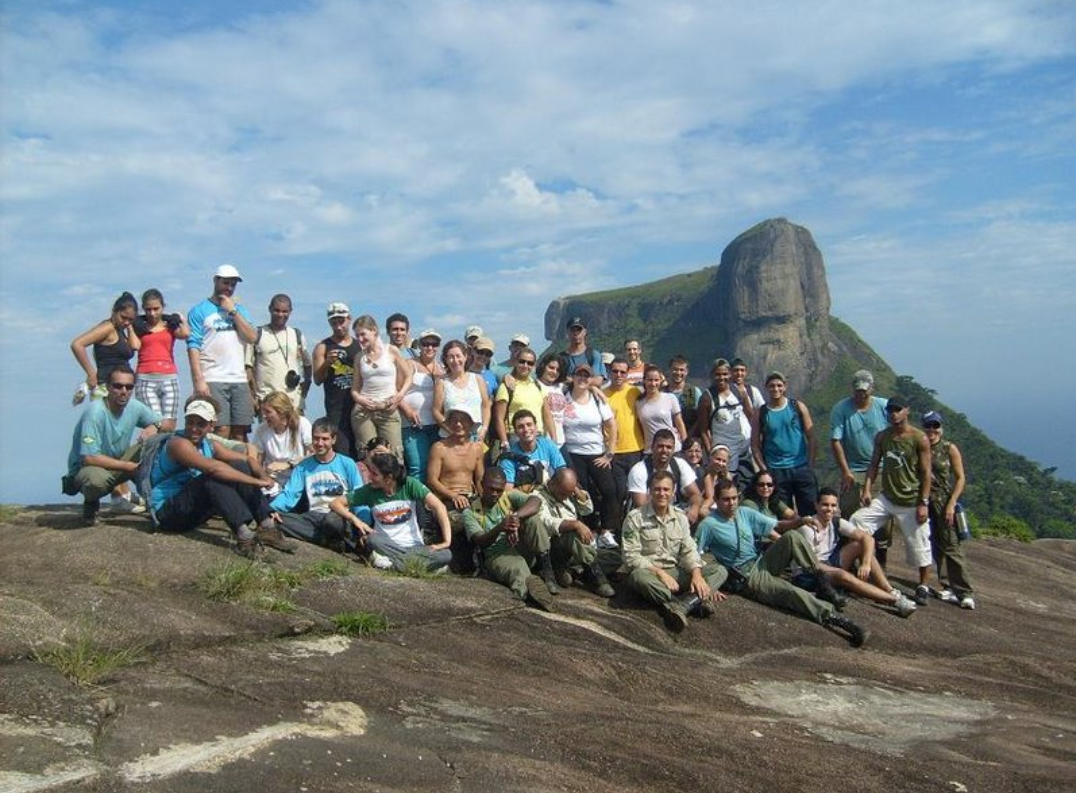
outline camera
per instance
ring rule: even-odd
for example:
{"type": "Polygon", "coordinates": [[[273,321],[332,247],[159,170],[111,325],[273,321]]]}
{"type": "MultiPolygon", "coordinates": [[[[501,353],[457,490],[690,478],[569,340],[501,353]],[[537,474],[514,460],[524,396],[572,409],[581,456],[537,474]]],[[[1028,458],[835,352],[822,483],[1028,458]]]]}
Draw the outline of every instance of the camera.
{"type": "Polygon", "coordinates": [[[293,390],[297,388],[301,381],[300,375],[295,370],[290,370],[286,373],[284,382],[288,390],[293,390]]]}
{"type": "Polygon", "coordinates": [[[162,318],[167,327],[174,332],[180,328],[181,322],[180,314],[165,314],[162,318]]]}

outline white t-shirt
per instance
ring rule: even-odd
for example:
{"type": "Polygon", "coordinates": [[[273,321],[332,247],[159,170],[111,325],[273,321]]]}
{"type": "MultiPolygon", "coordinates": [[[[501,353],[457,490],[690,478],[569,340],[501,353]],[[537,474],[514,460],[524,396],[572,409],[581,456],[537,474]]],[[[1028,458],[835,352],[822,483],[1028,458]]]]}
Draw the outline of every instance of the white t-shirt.
{"type": "Polygon", "coordinates": [[[681,440],[674,424],[674,416],[681,413],[679,401],[676,395],[666,392],[660,392],[657,400],[649,401],[645,396],[641,396],[636,403],[636,412],[644,433],[645,451],[648,454],[652,446],[653,434],[660,429],[667,429],[673,432],[675,444],[674,453],[681,450],[681,440]]]}
{"type": "MultiPolygon", "coordinates": [[[[649,475],[646,465],[646,459],[635,464],[629,471],[627,482],[629,492],[647,494],[648,490],[647,480],[649,475]]],[[[697,481],[697,476],[689,463],[678,457],[673,457],[671,463],[677,465],[680,471],[678,500],[685,489],[697,481]]]]}
{"type": "Polygon", "coordinates": [[[836,532],[832,521],[825,523],[824,528],[817,532],[810,526],[801,526],[797,530],[802,533],[814,551],[817,559],[821,562],[827,564],[839,541],[839,537],[851,537],[857,529],[848,521],[842,518],[837,521],[838,525],[836,532]]]}
{"type": "Polygon", "coordinates": [[[299,422],[297,444],[289,444],[289,433],[287,429],[282,433],[275,433],[270,425],[263,421],[257,426],[252,435],[250,441],[261,453],[263,464],[267,465],[276,462],[296,463],[307,455],[305,450],[312,444],[312,424],[306,417],[300,417],[299,422]]]}
{"type": "Polygon", "coordinates": [[[603,431],[603,422],[613,419],[613,413],[607,404],[600,402],[591,395],[587,403],[578,403],[569,397],[565,406],[563,418],[564,442],[565,448],[571,453],[586,455],[602,455],[605,450],[603,431]]]}

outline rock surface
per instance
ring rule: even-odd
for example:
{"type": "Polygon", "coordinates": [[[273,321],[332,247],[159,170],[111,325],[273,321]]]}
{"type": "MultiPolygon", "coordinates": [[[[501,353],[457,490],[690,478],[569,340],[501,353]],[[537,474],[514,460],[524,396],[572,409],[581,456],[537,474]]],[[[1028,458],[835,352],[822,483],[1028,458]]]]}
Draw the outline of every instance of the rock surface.
{"type": "MultiPolygon", "coordinates": [[[[935,601],[907,621],[857,600],[847,612],[874,631],[868,647],[856,651],[824,628],[735,597],[677,638],[666,632],[654,611],[623,597],[603,601],[581,588],[562,594],[552,616],[525,607],[488,580],[449,577],[421,580],[383,575],[353,563],[347,576],[308,580],[289,595],[295,611],[275,614],[244,603],[211,602],[202,591],[207,579],[235,560],[224,532],[214,526],[183,536],[149,534],[139,517],[110,517],[95,529],[76,529],[76,509],[39,506],[0,526],[0,664],[0,791],[588,791],[830,791],[1070,791],[1076,783],[1076,549],[1066,542],[973,542],[968,549],[980,607],[972,613],[935,601]],[[78,687],[42,660],[50,647],[69,645],[78,636],[112,649],[142,647],[143,662],[106,675],[93,686],[78,687]],[[363,639],[331,634],[331,616],[348,609],[387,616],[390,629],[363,639]]],[[[293,556],[271,555],[259,569],[302,571],[336,556],[304,545],[293,556]]],[[[898,553],[890,569],[901,584],[912,580],[898,553]]]]}

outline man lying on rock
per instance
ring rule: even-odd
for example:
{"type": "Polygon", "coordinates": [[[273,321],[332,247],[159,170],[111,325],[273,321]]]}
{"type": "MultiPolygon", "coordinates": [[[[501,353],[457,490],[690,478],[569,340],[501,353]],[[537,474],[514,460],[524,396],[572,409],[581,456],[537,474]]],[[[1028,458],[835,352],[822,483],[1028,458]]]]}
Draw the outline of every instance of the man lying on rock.
{"type": "Polygon", "coordinates": [[[700,552],[710,551],[729,573],[725,589],[765,604],[780,607],[843,633],[854,647],[863,646],[870,633],[836,611],[834,601],[840,600],[824,575],[818,578],[819,598],[781,577],[794,562],[802,571],[819,573],[819,564],[814,552],[802,534],[792,529],[815,524],[815,518],[797,516],[781,521],[746,507],[738,507],[739,493],[736,484],[725,478],[715,485],[715,511],[700,523],[696,540],[700,552]],[[775,539],[762,555],[756,548],[756,540],[768,536],[775,539]]]}

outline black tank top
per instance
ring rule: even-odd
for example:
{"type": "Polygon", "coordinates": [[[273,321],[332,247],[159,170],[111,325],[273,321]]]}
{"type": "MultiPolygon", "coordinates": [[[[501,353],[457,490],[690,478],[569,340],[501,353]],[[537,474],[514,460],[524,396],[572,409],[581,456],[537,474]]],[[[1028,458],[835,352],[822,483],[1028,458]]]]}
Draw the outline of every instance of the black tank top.
{"type": "Polygon", "coordinates": [[[118,331],[117,341],[109,345],[98,343],[93,345],[93,354],[97,371],[97,381],[101,384],[107,384],[112,370],[118,365],[124,363],[129,363],[134,354],[127,337],[128,329],[118,331]]]}
{"type": "Polygon", "coordinates": [[[326,415],[333,418],[349,415],[353,404],[350,393],[355,369],[354,363],[360,345],[354,340],[347,346],[340,345],[330,337],[323,340],[329,372],[323,384],[326,415]]]}

